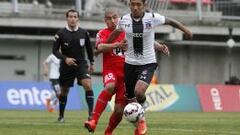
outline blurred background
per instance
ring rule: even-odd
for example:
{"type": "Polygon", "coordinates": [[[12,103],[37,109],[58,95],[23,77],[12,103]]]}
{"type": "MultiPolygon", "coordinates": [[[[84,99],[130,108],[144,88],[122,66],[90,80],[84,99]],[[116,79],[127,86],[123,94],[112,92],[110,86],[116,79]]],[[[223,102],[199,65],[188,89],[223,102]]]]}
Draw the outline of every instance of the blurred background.
{"type": "MultiPolygon", "coordinates": [[[[169,57],[158,54],[159,67],[156,73],[159,83],[176,84],[181,84],[218,83],[223,84],[233,79],[239,81],[240,73],[240,42],[240,0],[148,0],[148,9],[178,20],[188,26],[194,34],[194,38],[190,41],[185,39],[184,35],[179,31],[171,27],[165,26],[158,27],[155,34],[156,40],[166,43],[169,47],[172,55],[169,57]]],[[[127,0],[47,0],[0,0],[0,80],[18,80],[35,81],[40,82],[48,79],[43,77],[41,65],[44,60],[51,52],[53,37],[57,30],[65,26],[65,12],[69,9],[77,9],[80,13],[80,27],[87,29],[90,33],[92,45],[95,46],[95,37],[98,30],[105,27],[103,20],[103,14],[106,8],[115,7],[122,14],[129,12],[127,0]]],[[[96,58],[96,75],[100,75],[102,67],[102,61],[101,56],[96,58]]]]}
{"type": "MultiPolygon", "coordinates": [[[[166,56],[162,54],[157,54],[158,62],[158,67],[155,73],[154,79],[155,84],[151,84],[146,92],[147,102],[147,111],[166,112],[162,113],[150,112],[148,116],[150,128],[149,133],[153,135],[177,134],[178,135],[201,135],[205,134],[238,135],[240,132],[239,113],[227,113],[230,112],[240,112],[240,4],[240,0],[147,0],[148,10],[153,11],[178,20],[185,24],[192,31],[194,36],[192,40],[187,40],[180,31],[168,26],[161,26],[156,28],[155,39],[160,42],[167,44],[170,50],[170,56],[166,56]],[[216,113],[197,113],[199,112],[218,112],[216,113]],[[176,112],[191,112],[189,113],[174,113],[176,112]]],[[[57,113],[46,113],[46,99],[51,96],[52,91],[49,80],[43,76],[42,63],[52,51],[53,38],[58,29],[63,28],[66,24],[65,12],[70,9],[76,9],[80,14],[80,22],[79,26],[89,31],[93,47],[95,46],[96,34],[99,30],[106,27],[103,19],[105,10],[110,7],[116,8],[122,15],[129,12],[128,5],[128,0],[0,0],[0,130],[2,134],[14,135],[16,134],[23,135],[42,134],[48,135],[57,134],[88,134],[79,123],[85,121],[87,117],[86,114],[87,107],[82,87],[75,85],[69,94],[67,110],[81,110],[81,112],[68,111],[66,116],[69,122],[62,127],[53,122],[57,117],[57,113]]],[[[94,94],[95,100],[103,87],[101,74],[102,68],[102,56],[96,57],[95,71],[92,77],[94,94]]],[[[119,135],[128,134],[133,130],[124,123],[117,132],[119,135]]],[[[103,122],[100,122],[100,129],[97,134],[102,134],[107,122],[107,118],[103,117],[103,122]]],[[[115,105],[112,99],[107,109],[108,111],[115,105]]]]}

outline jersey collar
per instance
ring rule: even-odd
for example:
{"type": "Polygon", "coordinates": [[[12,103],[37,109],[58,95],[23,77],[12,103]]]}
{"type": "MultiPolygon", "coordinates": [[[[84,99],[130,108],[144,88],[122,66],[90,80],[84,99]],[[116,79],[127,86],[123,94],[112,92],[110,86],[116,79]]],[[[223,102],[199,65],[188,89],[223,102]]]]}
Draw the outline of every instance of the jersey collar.
{"type": "Polygon", "coordinates": [[[78,30],[79,28],[77,25],[74,30],[71,30],[67,24],[66,28],[68,31],[73,32],[78,30]]]}

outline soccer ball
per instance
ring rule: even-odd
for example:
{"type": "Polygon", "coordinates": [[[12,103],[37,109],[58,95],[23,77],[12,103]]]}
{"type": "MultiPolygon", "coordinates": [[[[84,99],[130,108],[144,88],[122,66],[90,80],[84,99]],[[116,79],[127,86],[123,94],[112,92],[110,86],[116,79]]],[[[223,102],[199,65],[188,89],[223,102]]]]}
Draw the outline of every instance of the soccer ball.
{"type": "Polygon", "coordinates": [[[144,117],[144,110],[142,106],[138,103],[134,102],[127,104],[125,108],[124,109],[124,115],[127,121],[134,123],[136,122],[140,119],[144,117]]]}

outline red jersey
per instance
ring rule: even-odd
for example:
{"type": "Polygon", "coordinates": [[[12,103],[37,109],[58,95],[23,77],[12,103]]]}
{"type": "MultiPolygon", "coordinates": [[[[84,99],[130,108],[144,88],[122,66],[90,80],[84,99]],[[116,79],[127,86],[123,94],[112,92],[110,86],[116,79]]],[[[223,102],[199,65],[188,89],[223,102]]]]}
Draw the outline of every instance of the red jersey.
{"type": "MultiPolygon", "coordinates": [[[[103,72],[107,71],[108,70],[112,70],[116,71],[122,75],[124,74],[123,71],[123,69],[125,58],[123,50],[119,48],[116,48],[111,51],[103,53],[103,72]]],[[[112,30],[111,30],[107,28],[101,30],[97,33],[96,42],[96,47],[98,47],[98,45],[102,43],[106,43],[106,42],[110,35],[112,31],[112,30]]],[[[123,32],[112,42],[121,42],[125,37],[125,33],[123,32]]]]}

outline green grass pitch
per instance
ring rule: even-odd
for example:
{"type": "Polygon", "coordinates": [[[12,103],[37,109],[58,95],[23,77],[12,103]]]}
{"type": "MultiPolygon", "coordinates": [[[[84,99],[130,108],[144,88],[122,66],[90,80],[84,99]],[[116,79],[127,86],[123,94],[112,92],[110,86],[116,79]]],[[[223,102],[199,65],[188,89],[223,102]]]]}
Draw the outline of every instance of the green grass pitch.
{"type": "MultiPolygon", "coordinates": [[[[148,124],[148,135],[240,135],[240,113],[203,113],[193,112],[189,113],[185,112],[146,112],[146,116],[148,124]]],[[[66,111],[65,116],[65,123],[56,123],[57,115],[59,115],[55,112],[53,113],[49,113],[46,111],[12,111],[0,110],[0,135],[86,135],[90,134],[83,126],[84,121],[87,119],[87,111],[66,111]]],[[[133,135],[134,127],[124,119],[121,123],[117,128],[114,133],[114,135],[133,135]]],[[[104,135],[104,130],[108,122],[108,119],[111,113],[109,112],[104,112],[100,120],[94,135],[104,135]]]]}

